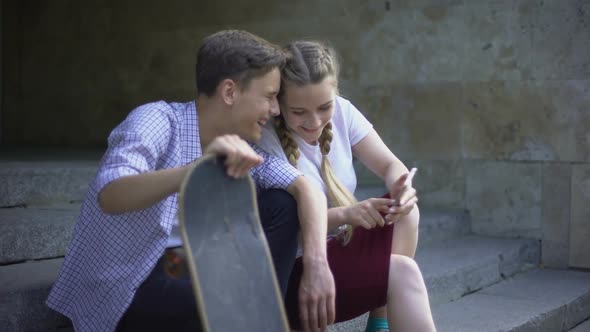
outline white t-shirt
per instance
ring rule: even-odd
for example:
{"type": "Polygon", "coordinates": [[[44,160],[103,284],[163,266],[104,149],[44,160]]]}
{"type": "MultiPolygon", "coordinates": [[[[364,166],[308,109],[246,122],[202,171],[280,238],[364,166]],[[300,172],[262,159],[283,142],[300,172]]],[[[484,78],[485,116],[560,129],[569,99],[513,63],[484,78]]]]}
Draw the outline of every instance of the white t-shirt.
{"type": "MultiPolygon", "coordinates": [[[[353,165],[352,147],[362,140],[372,129],[371,124],[353,104],[338,95],[335,99],[335,108],[332,123],[333,138],[328,156],[336,176],[352,194],[356,191],[357,180],[353,165]]],[[[304,141],[300,136],[292,134],[300,149],[300,156],[297,167],[306,177],[311,179],[327,193],[325,184],[321,177],[321,166],[322,156],[319,145],[311,145],[304,141]]],[[[273,123],[269,122],[263,129],[263,135],[258,145],[267,152],[283,159],[287,159],[274,128],[273,123]]]]}

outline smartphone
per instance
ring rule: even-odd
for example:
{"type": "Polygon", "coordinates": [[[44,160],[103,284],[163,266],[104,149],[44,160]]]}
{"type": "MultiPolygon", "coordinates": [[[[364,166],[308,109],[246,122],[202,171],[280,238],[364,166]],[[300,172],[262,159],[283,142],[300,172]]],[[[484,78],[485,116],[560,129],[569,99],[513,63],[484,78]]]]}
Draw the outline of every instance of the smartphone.
{"type": "Polygon", "coordinates": [[[408,176],[405,181],[402,189],[397,197],[395,197],[396,203],[397,206],[401,206],[401,198],[405,191],[413,180],[414,177],[417,171],[417,167],[416,169],[415,167],[411,169],[408,176]]]}

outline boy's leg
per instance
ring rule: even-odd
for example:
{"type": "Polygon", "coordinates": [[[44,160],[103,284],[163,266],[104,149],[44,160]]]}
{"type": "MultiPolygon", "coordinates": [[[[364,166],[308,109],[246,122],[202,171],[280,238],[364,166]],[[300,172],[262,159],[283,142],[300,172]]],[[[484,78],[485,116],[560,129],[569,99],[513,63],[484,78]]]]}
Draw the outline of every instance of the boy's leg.
{"type": "Polygon", "coordinates": [[[297,241],[299,228],[299,224],[296,201],[289,193],[284,190],[276,189],[272,189],[261,192],[258,196],[259,213],[262,226],[264,230],[272,256],[279,284],[283,297],[284,297],[294,263],[297,249],[297,241]]]}
{"type": "MultiPolygon", "coordinates": [[[[164,270],[166,266],[170,270],[173,260],[161,258],[152,272],[144,282],[137,290],[133,301],[119,323],[117,332],[136,331],[201,331],[200,321],[197,313],[196,304],[190,279],[187,273],[174,276],[164,270]]],[[[182,265],[186,262],[179,262],[176,268],[185,269],[182,265]]],[[[168,249],[166,254],[176,255],[168,249]]]]}

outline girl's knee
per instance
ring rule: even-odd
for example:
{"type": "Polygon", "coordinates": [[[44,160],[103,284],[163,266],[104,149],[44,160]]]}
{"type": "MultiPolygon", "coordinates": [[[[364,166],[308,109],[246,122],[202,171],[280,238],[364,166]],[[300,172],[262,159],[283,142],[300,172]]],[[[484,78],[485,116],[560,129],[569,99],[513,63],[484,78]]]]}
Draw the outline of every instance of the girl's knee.
{"type": "Polygon", "coordinates": [[[390,257],[389,292],[390,293],[395,293],[401,289],[405,292],[412,292],[423,287],[423,278],[420,270],[415,260],[409,257],[401,255],[392,254],[390,257]],[[396,288],[396,291],[392,290],[396,288]]]}
{"type": "Polygon", "coordinates": [[[392,254],[390,257],[390,275],[394,275],[406,277],[416,276],[421,273],[418,266],[414,259],[403,255],[392,254]]]}

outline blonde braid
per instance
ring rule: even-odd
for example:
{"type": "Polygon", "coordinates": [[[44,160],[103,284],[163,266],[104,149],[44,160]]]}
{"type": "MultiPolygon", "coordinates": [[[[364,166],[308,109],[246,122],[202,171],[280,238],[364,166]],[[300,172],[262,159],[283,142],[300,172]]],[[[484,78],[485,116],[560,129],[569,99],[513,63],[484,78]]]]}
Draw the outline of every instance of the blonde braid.
{"type": "Polygon", "coordinates": [[[319,138],[319,141],[321,152],[323,156],[327,156],[329,153],[331,149],[331,145],[330,145],[333,138],[332,127],[332,123],[328,122],[325,126],[319,138]]]}
{"type": "Polygon", "coordinates": [[[300,152],[297,143],[293,138],[291,133],[286,126],[285,122],[282,115],[278,115],[280,116],[275,117],[274,125],[282,147],[291,165],[297,168],[298,161],[300,156],[300,152]]]}
{"type": "MultiPolygon", "coordinates": [[[[285,46],[289,53],[285,67],[281,71],[281,87],[278,100],[283,100],[286,87],[291,84],[300,87],[320,83],[328,77],[338,78],[339,66],[333,50],[321,43],[312,41],[297,41],[285,46]]],[[[332,130],[332,124],[328,123],[324,128],[319,140],[322,155],[321,176],[326,186],[330,205],[334,207],[351,205],[357,202],[355,198],[337,178],[327,156],[330,151],[330,145],[333,137],[332,130]]],[[[299,151],[297,147],[291,149],[290,145],[293,141],[288,132],[282,118],[282,128],[276,126],[282,146],[292,164],[296,165],[299,155],[299,151]],[[292,161],[290,153],[296,153],[295,162],[292,161]]],[[[342,240],[342,244],[346,245],[352,237],[354,228],[350,224],[339,226],[338,237],[342,240]]],[[[335,87],[337,94],[337,83],[335,87]]]]}
{"type": "Polygon", "coordinates": [[[322,156],[321,173],[323,181],[325,182],[330,202],[332,207],[348,206],[357,202],[357,201],[353,194],[339,181],[334,172],[328,157],[330,150],[330,145],[333,138],[332,128],[332,124],[330,121],[324,128],[320,136],[319,140],[322,156]]]}

